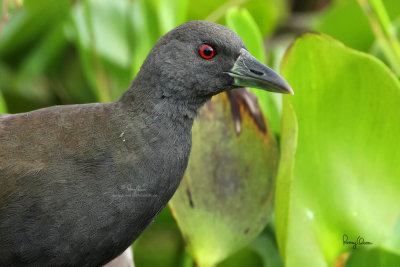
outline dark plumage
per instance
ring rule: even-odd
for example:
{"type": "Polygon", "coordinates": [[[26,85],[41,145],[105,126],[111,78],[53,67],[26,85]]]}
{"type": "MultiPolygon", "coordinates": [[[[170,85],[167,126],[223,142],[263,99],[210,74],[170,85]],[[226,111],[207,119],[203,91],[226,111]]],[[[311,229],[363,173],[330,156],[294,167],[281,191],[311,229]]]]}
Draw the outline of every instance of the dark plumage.
{"type": "Polygon", "coordinates": [[[144,62],[140,71],[128,89],[118,101],[111,103],[59,106],[51,107],[20,114],[0,116],[0,266],[98,266],[106,263],[124,251],[153,219],[169,200],[178,186],[186,168],[191,146],[191,126],[199,108],[213,95],[236,87],[250,85],[273,91],[290,93],[291,89],[281,77],[251,57],[241,39],[228,28],[208,22],[194,21],[185,23],[161,37],[144,62]],[[199,50],[204,43],[213,46],[215,54],[211,59],[201,58],[199,50]]]}

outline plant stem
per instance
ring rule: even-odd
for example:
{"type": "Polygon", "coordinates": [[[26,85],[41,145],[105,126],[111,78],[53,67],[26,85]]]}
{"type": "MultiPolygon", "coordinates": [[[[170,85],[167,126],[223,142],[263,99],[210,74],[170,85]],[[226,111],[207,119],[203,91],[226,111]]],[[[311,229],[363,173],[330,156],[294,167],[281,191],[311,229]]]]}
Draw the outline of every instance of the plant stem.
{"type": "Polygon", "coordinates": [[[358,1],[364,12],[369,20],[372,29],[381,47],[383,52],[389,63],[392,69],[396,74],[398,76],[400,76],[400,44],[397,38],[389,17],[385,8],[381,0],[358,0],[358,1]]]}
{"type": "Polygon", "coordinates": [[[87,0],[84,3],[84,7],[85,17],[88,28],[89,39],[90,45],[90,54],[93,66],[94,66],[95,80],[96,88],[98,95],[98,100],[101,102],[111,102],[110,91],[107,85],[108,83],[106,74],[100,57],[97,48],[95,36],[94,31],[94,26],[92,22],[92,15],[90,2],[87,0]]]}

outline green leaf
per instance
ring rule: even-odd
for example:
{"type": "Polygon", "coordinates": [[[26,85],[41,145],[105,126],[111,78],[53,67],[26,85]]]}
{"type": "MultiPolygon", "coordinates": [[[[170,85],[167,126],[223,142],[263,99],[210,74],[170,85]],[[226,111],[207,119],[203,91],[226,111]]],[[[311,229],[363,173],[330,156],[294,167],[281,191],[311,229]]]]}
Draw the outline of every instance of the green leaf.
{"type": "Polygon", "coordinates": [[[278,245],[283,259],[286,257],[286,242],[288,238],[288,231],[289,215],[291,199],[293,179],[293,174],[295,154],[297,147],[298,124],[297,119],[292,106],[287,98],[283,98],[283,103],[285,107],[282,114],[282,120],[281,141],[280,145],[281,149],[280,162],[276,187],[275,208],[275,219],[278,245]]]}
{"type": "Polygon", "coordinates": [[[383,63],[368,55],[352,50],[329,38],[320,35],[306,34],[299,38],[288,51],[282,65],[282,73],[294,89],[297,95],[285,97],[284,105],[283,126],[293,124],[298,119],[297,150],[291,143],[295,135],[293,130],[289,134],[284,127],[282,133],[282,141],[283,149],[292,149],[291,156],[281,160],[276,199],[276,215],[278,242],[286,266],[331,266],[344,251],[353,251],[352,246],[343,243],[343,236],[347,235],[352,242],[359,236],[373,245],[360,245],[356,248],[362,250],[373,249],[378,246],[394,252],[399,251],[399,242],[389,242],[394,236],[394,230],[400,217],[400,169],[399,163],[400,158],[400,125],[398,121],[400,114],[400,83],[383,63]],[[294,112],[290,111],[292,104],[294,112]]]}
{"type": "Polygon", "coordinates": [[[261,33],[256,23],[250,13],[245,9],[240,9],[236,7],[232,7],[227,11],[226,18],[227,26],[233,29],[237,33],[238,33],[245,43],[249,52],[260,61],[265,62],[265,52],[263,46],[263,42],[261,33]]]}
{"type": "Polygon", "coordinates": [[[278,159],[278,148],[273,134],[269,130],[265,132],[258,127],[241,100],[233,110],[241,113],[241,135],[236,135],[237,124],[232,121],[231,104],[235,96],[228,97],[225,93],[214,97],[200,111],[199,117],[193,125],[193,146],[187,170],[179,188],[170,202],[170,206],[185,240],[187,250],[193,256],[199,267],[214,265],[246,245],[260,233],[268,221],[272,206],[278,159]]]}
{"type": "Polygon", "coordinates": [[[394,267],[399,265],[400,261],[400,255],[391,252],[381,248],[377,247],[369,250],[356,250],[351,254],[346,263],[345,267],[356,267],[360,266],[367,267],[377,267],[375,266],[384,267],[394,267]]]}
{"type": "MultiPolygon", "coordinates": [[[[255,57],[262,62],[265,63],[266,59],[261,32],[251,14],[245,9],[240,9],[236,7],[228,9],[226,16],[226,22],[227,26],[234,30],[243,40],[249,52],[255,57]]],[[[257,96],[262,110],[269,120],[274,133],[278,134],[280,132],[281,100],[281,96],[278,94],[273,94],[252,88],[252,92],[257,96]]]]}

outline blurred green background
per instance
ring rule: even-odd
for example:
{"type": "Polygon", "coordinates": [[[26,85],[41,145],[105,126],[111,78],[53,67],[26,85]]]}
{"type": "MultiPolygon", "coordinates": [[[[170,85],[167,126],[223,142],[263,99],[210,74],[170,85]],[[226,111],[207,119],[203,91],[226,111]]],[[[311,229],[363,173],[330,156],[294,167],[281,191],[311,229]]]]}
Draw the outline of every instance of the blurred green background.
{"type": "MultiPolygon", "coordinates": [[[[183,22],[190,20],[206,20],[226,25],[240,35],[253,55],[283,75],[293,87],[296,96],[283,96],[252,90],[264,115],[269,135],[258,139],[246,110],[242,108],[242,134],[235,135],[226,99],[221,96],[212,101],[221,114],[221,121],[215,125],[215,131],[232,131],[224,151],[194,149],[184,183],[192,188],[201,185],[191,193],[194,198],[209,198],[223,205],[217,210],[213,204],[191,213],[184,187],[180,188],[171,203],[172,212],[167,206],[133,245],[136,266],[214,266],[222,267],[249,266],[400,266],[400,122],[400,46],[397,29],[400,24],[400,1],[396,0],[159,0],[59,0],[55,1],[21,0],[2,0],[0,30],[0,113],[18,113],[53,105],[116,101],[128,87],[148,53],[160,36],[183,22]],[[230,175],[241,173],[234,179],[258,178],[244,183],[241,193],[227,197],[207,195],[215,185],[206,173],[198,174],[190,169],[211,154],[229,153],[236,164],[226,165],[221,161],[221,168],[228,168],[230,175]],[[345,234],[354,242],[359,236],[374,244],[355,248],[342,242],[345,234]],[[261,151],[246,149],[245,145],[263,147],[261,151]],[[265,161],[253,161],[255,155],[265,161]],[[236,213],[229,212],[235,206],[236,213]],[[247,228],[241,222],[252,225],[247,228]],[[227,212],[221,211],[225,204],[227,212]]],[[[201,129],[202,117],[210,115],[204,110],[194,128],[194,140],[202,145],[201,129]]],[[[212,130],[206,135],[213,136],[212,130]]]]}

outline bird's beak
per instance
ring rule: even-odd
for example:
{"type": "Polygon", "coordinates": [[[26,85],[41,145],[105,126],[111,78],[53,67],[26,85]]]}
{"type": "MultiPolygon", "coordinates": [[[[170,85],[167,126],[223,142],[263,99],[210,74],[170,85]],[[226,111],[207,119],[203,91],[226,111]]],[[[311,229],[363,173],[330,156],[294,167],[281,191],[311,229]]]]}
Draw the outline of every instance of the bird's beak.
{"type": "Polygon", "coordinates": [[[255,58],[246,50],[242,48],[240,54],[235,63],[233,67],[228,74],[234,78],[234,85],[241,87],[252,87],[262,89],[268,91],[280,93],[293,94],[294,93],[289,84],[278,74],[263,64],[255,58]]]}

